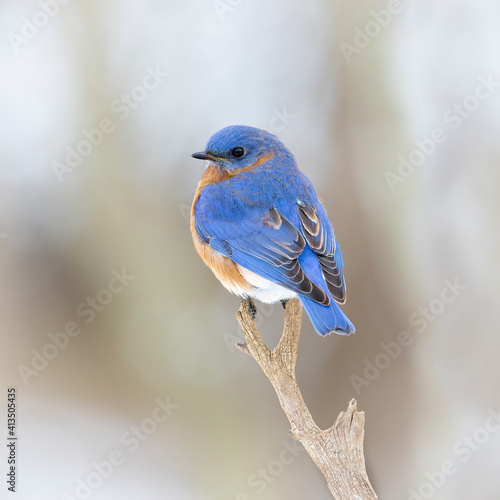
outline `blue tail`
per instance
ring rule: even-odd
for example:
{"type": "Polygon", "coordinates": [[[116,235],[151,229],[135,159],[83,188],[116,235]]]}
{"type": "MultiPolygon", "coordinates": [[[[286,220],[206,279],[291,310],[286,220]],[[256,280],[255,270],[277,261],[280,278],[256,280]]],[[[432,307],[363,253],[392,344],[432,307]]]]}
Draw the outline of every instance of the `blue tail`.
{"type": "Polygon", "coordinates": [[[330,306],[323,306],[312,300],[299,295],[299,298],[315,329],[319,334],[323,336],[331,333],[335,333],[343,335],[347,335],[354,333],[355,329],[353,325],[332,298],[330,306]]]}

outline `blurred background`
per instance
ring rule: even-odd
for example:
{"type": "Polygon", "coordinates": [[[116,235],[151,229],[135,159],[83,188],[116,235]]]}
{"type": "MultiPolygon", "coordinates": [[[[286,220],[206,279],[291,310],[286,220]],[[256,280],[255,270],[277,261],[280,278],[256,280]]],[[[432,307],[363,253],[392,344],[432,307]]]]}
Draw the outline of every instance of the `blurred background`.
{"type": "MultiPolygon", "coordinates": [[[[97,500],[332,498],[308,454],[295,446],[273,389],[253,359],[232,347],[241,337],[234,315],[240,301],[223,288],[194,252],[187,215],[204,163],[190,158],[219,129],[233,123],[271,129],[293,151],[301,169],[311,178],[330,215],[344,255],[348,300],[344,309],[357,328],[355,336],[320,338],[304,316],[297,371],[300,388],[318,425],[328,428],[353,396],[366,414],[365,453],[370,480],[381,499],[497,500],[500,487],[500,340],[498,332],[500,138],[500,5],[493,1],[369,1],[228,0],[4,1],[0,4],[1,54],[0,105],[0,261],[2,360],[0,371],[3,388],[18,387],[18,499],[90,498],[97,500]]],[[[265,340],[273,346],[282,331],[283,309],[259,304],[258,323],[265,340]]],[[[0,423],[6,436],[6,393],[0,423]]],[[[6,451],[0,459],[6,472],[6,451]]]]}

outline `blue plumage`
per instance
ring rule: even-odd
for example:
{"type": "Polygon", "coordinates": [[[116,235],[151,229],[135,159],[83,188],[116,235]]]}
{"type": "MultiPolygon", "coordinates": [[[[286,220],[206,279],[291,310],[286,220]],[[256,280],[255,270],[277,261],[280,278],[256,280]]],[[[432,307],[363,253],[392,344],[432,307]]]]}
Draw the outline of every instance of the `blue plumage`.
{"type": "Polygon", "coordinates": [[[286,300],[296,295],[301,301],[316,331],[322,335],[330,333],[351,334],[355,328],[336,303],[345,302],[345,287],[342,256],[331,225],[309,179],[299,171],[292,154],[275,136],[263,130],[242,126],[232,126],[219,131],[210,139],[204,152],[193,154],[195,158],[209,160],[207,169],[199,185],[192,208],[191,227],[197,250],[222,283],[233,293],[267,302],[286,300]]]}

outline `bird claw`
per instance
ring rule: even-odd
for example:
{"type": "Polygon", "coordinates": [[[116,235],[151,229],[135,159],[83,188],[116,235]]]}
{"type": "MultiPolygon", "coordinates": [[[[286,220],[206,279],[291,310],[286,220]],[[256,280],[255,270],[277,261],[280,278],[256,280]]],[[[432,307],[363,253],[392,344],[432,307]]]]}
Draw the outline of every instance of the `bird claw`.
{"type": "Polygon", "coordinates": [[[281,304],[284,310],[286,310],[286,308],[287,300],[283,300],[282,299],[281,304]]]}
{"type": "Polygon", "coordinates": [[[255,319],[257,313],[257,309],[252,299],[248,298],[249,299],[246,299],[248,309],[252,319],[255,319]]]}

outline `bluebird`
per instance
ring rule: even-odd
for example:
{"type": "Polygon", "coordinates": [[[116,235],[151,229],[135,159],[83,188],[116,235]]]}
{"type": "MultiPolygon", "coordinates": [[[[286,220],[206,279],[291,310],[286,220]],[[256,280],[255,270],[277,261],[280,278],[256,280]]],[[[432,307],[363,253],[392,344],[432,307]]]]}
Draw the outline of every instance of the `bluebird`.
{"type": "Polygon", "coordinates": [[[249,301],[252,308],[254,299],[267,303],[283,302],[298,297],[319,335],[334,333],[349,335],[356,329],[337,304],[344,304],[346,297],[342,255],[331,224],[310,180],[300,171],[292,154],[276,136],[264,130],[248,126],[234,125],[222,129],[210,138],[204,151],[191,154],[194,158],[206,160],[206,168],[197,188],[190,214],[190,226],[197,253],[227,290],[249,301]]]}

